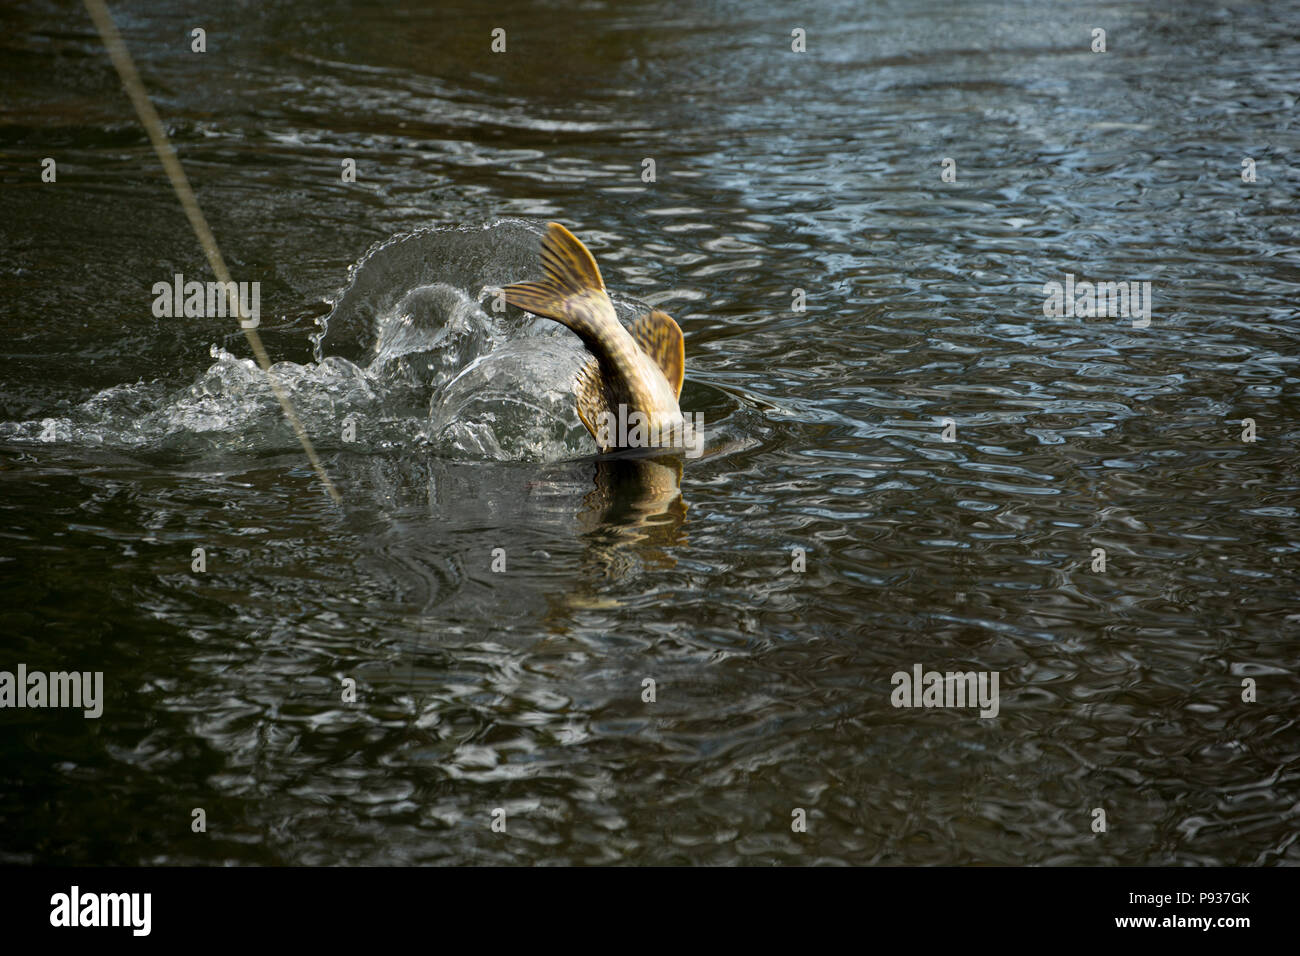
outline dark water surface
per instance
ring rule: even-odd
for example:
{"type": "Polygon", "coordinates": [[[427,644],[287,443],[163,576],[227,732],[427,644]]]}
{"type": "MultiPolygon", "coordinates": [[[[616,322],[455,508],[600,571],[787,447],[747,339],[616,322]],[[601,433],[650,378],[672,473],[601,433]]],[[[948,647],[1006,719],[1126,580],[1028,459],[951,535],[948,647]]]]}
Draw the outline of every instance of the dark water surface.
{"type": "Polygon", "coordinates": [[[398,11],[383,3],[113,3],[114,12],[237,279],[260,281],[264,338],[345,502],[336,510],[320,488],[230,320],[154,317],[152,285],[211,275],[84,9],[68,2],[0,7],[0,669],[104,671],[105,712],[0,711],[0,861],[80,863],[1300,863],[1298,332],[1297,174],[1300,8],[1293,4],[823,3],[806,12],[761,2],[471,3],[398,11]],[[673,313],[687,335],[686,409],[706,415],[710,453],[685,462],[678,499],[670,463],[595,463],[563,422],[543,434],[508,412],[509,375],[492,420],[471,389],[437,427],[428,406],[475,355],[519,337],[561,351],[565,333],[486,311],[487,291],[536,255],[527,224],[558,218],[591,244],[611,288],[673,313]],[[1000,713],[892,707],[892,674],[914,667],[1000,674],[1000,713]],[[1151,282],[1150,327],[1122,318],[1045,317],[1043,284],[1069,275],[1092,281],[1151,282]],[[207,30],[208,53],[189,51],[194,26],[207,30]],[[493,27],[507,30],[507,53],[489,52],[493,27]],[[1107,29],[1107,53],[1090,52],[1092,28],[1107,29]],[[58,160],[56,184],[39,181],[45,156],[58,160]],[[806,28],[808,53],[791,52],[793,28],[806,28]],[[342,159],[356,159],[357,183],[341,182],[342,159]]]}

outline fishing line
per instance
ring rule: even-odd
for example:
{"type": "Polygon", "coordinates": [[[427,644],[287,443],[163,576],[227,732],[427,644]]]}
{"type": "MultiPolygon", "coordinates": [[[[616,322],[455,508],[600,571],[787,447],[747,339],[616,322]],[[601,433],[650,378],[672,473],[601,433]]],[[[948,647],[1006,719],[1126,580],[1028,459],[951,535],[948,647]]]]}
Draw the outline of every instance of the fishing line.
{"type": "MultiPolygon", "coordinates": [[[[84,0],[85,5],[98,30],[102,40],[184,210],[213,272],[226,289],[230,288],[231,278],[212,232],[198,204],[187,178],[115,24],[103,0],[84,0]]],[[[340,494],[326,472],[288,397],[274,377],[268,355],[256,330],[245,325],[242,301],[235,295],[234,309],[242,330],[286,417],[289,421],[313,468],[336,505],[341,504],[340,494]]]]}

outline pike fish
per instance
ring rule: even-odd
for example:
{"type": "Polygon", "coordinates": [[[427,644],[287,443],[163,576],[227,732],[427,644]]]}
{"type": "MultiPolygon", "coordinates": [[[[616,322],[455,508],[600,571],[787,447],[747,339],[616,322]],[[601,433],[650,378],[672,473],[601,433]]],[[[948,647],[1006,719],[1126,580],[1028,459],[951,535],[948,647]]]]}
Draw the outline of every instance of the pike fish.
{"type": "Polygon", "coordinates": [[[622,448],[653,446],[685,447],[694,439],[690,423],[683,418],[678,402],[684,377],[684,343],[682,331],[670,316],[656,308],[640,318],[628,329],[619,321],[593,254],[560,223],[551,222],[542,241],[541,258],[545,277],[542,281],[513,283],[504,288],[505,301],[536,315],[555,321],[577,334],[592,357],[573,380],[577,413],[602,453],[622,448]]]}

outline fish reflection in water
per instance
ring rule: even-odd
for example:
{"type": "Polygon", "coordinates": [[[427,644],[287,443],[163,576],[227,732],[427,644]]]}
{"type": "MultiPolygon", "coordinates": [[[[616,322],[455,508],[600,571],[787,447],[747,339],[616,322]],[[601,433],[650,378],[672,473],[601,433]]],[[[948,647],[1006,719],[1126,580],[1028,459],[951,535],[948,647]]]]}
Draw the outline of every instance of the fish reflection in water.
{"type": "Polygon", "coordinates": [[[579,526],[595,550],[599,541],[610,547],[635,547],[657,567],[672,567],[676,562],[664,549],[685,543],[686,535],[684,530],[687,508],[681,489],[683,462],[681,455],[655,455],[635,454],[597,459],[593,489],[584,496],[579,526]]]}
{"type": "Polygon", "coordinates": [[[688,508],[682,494],[683,457],[679,454],[649,454],[640,451],[603,456],[592,462],[591,487],[582,497],[574,526],[583,543],[580,562],[583,573],[574,576],[568,586],[547,596],[548,612],[544,615],[549,631],[564,633],[574,610],[621,607],[623,601],[605,585],[632,576],[637,568],[669,569],[676,566],[675,550],[687,543],[686,522],[688,508]]]}

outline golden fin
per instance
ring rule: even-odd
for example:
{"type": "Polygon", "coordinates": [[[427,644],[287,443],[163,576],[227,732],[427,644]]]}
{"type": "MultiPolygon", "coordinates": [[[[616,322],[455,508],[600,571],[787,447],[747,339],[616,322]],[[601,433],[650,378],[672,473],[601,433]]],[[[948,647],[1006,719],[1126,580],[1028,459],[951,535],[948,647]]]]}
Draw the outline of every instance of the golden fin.
{"type": "Polygon", "coordinates": [[[670,316],[660,310],[653,310],[637,320],[630,329],[630,333],[639,346],[659,367],[673,390],[675,398],[679,398],[684,378],[684,341],[681,329],[670,316]]]}
{"type": "Polygon", "coordinates": [[[505,298],[508,303],[533,313],[569,325],[571,314],[567,299],[603,292],[605,287],[596,261],[588,249],[563,225],[553,222],[548,224],[547,232],[542,241],[541,256],[546,277],[543,281],[517,283],[504,287],[505,298]]]}
{"type": "MultiPolygon", "coordinates": [[[[610,406],[598,360],[592,356],[575,378],[574,385],[576,409],[579,417],[594,439],[600,452],[604,452],[611,450],[602,444],[598,436],[596,424],[605,416],[610,415],[610,406]]],[[[608,422],[610,418],[603,419],[608,422]]]]}

